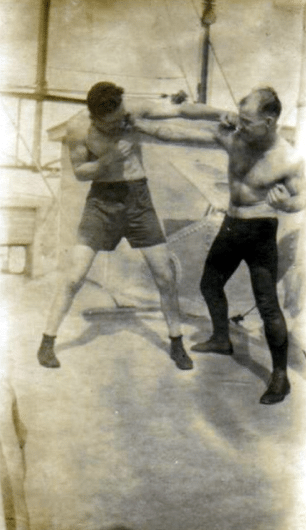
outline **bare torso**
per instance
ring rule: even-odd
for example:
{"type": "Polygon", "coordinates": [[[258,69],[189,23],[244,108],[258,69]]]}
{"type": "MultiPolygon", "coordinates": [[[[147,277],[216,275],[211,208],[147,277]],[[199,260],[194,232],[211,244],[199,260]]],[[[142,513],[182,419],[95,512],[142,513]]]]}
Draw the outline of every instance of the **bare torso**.
{"type": "Polygon", "coordinates": [[[110,182],[136,180],[144,177],[144,170],[142,162],[142,156],[139,135],[131,126],[106,134],[97,128],[90,118],[88,111],[83,111],[72,119],[69,128],[71,137],[75,135],[78,137],[78,145],[83,145],[86,149],[87,161],[84,157],[84,162],[96,160],[102,157],[108,157],[105,165],[99,176],[94,178],[95,181],[106,182],[110,182]],[[122,142],[131,148],[128,157],[118,159],[116,153],[122,142]]]}
{"type": "Polygon", "coordinates": [[[287,187],[290,194],[290,180],[296,170],[296,159],[294,151],[285,139],[277,136],[272,146],[268,150],[255,149],[240,139],[238,134],[235,131],[228,140],[227,145],[227,149],[229,157],[228,171],[230,195],[229,215],[242,218],[263,217],[275,217],[277,214],[276,210],[269,205],[267,201],[267,195],[271,188],[278,184],[282,184],[287,187]]]}

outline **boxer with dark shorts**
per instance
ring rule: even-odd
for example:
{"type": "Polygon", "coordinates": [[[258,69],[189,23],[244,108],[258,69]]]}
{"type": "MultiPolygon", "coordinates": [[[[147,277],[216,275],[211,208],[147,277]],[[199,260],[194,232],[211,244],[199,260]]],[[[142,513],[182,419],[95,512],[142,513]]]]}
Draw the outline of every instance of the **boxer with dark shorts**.
{"type": "Polygon", "coordinates": [[[179,369],[186,370],[192,369],[193,361],[187,354],[183,345],[180,321],[177,285],[173,260],[167,248],[165,236],[152,202],[142,162],[141,137],[133,122],[136,117],[146,114],[146,107],[132,110],[122,99],[124,90],[112,83],[102,82],[93,86],[89,91],[87,97],[88,110],[80,113],[69,120],[66,139],[75,176],[79,181],[93,181],[88,195],[79,228],[77,242],[71,252],[71,259],[64,274],[61,275],[38,353],[38,360],[41,365],[50,368],[57,368],[61,365],[54,352],[54,344],[58,329],[76,294],[82,285],[98,251],[113,251],[124,236],[132,247],[140,249],[148,265],[160,294],[161,306],[168,328],[170,343],[170,357],[179,369]]]}
{"type": "Polygon", "coordinates": [[[93,183],[89,192],[78,231],[78,241],[82,244],[87,245],[96,251],[113,251],[124,236],[133,248],[149,247],[165,243],[166,239],[154,207],[152,201],[146,178],[132,181],[122,181],[111,183],[93,183]]]}

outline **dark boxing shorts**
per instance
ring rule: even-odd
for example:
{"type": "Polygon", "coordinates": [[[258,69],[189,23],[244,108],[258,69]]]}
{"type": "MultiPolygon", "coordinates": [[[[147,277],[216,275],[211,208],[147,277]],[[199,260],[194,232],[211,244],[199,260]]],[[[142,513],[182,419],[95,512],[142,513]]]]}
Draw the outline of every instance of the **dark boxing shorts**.
{"type": "Polygon", "coordinates": [[[138,180],[107,183],[105,182],[93,183],[87,198],[81,221],[78,230],[78,242],[86,245],[97,251],[113,251],[124,236],[128,240],[132,248],[140,248],[152,246],[166,242],[165,237],[152,202],[146,177],[138,180]]]}

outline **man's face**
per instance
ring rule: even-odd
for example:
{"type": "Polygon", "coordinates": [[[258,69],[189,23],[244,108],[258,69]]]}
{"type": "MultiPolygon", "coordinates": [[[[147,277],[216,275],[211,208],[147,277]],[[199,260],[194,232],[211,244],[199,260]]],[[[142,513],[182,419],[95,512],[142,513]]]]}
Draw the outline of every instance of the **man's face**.
{"type": "Polygon", "coordinates": [[[247,142],[255,142],[264,139],[267,135],[272,124],[271,119],[261,115],[258,111],[260,101],[259,99],[259,95],[255,93],[251,93],[246,99],[246,101],[239,107],[238,128],[239,135],[247,142]]]}
{"type": "Polygon", "coordinates": [[[107,134],[118,134],[122,129],[122,124],[125,117],[126,113],[123,103],[121,103],[119,107],[112,112],[106,114],[102,116],[96,115],[91,114],[91,118],[94,124],[98,129],[107,134]]]}

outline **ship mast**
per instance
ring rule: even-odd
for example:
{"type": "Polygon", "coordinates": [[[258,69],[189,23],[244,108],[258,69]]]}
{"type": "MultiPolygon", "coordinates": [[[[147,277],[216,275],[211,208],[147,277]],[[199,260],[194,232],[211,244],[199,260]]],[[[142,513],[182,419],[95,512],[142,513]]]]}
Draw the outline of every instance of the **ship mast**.
{"type": "Polygon", "coordinates": [[[47,56],[48,36],[49,23],[50,1],[52,0],[41,0],[40,9],[38,35],[37,58],[36,87],[35,85],[36,105],[34,119],[33,150],[33,161],[40,166],[41,152],[42,118],[43,120],[43,102],[47,84],[46,79],[47,56]]]}
{"type": "Polygon", "coordinates": [[[209,58],[210,36],[210,26],[216,21],[216,17],[214,9],[215,4],[215,0],[204,0],[203,5],[203,13],[201,19],[201,23],[204,29],[202,50],[201,67],[201,78],[200,82],[198,86],[198,101],[202,103],[207,103],[207,92],[208,76],[209,58]]]}

